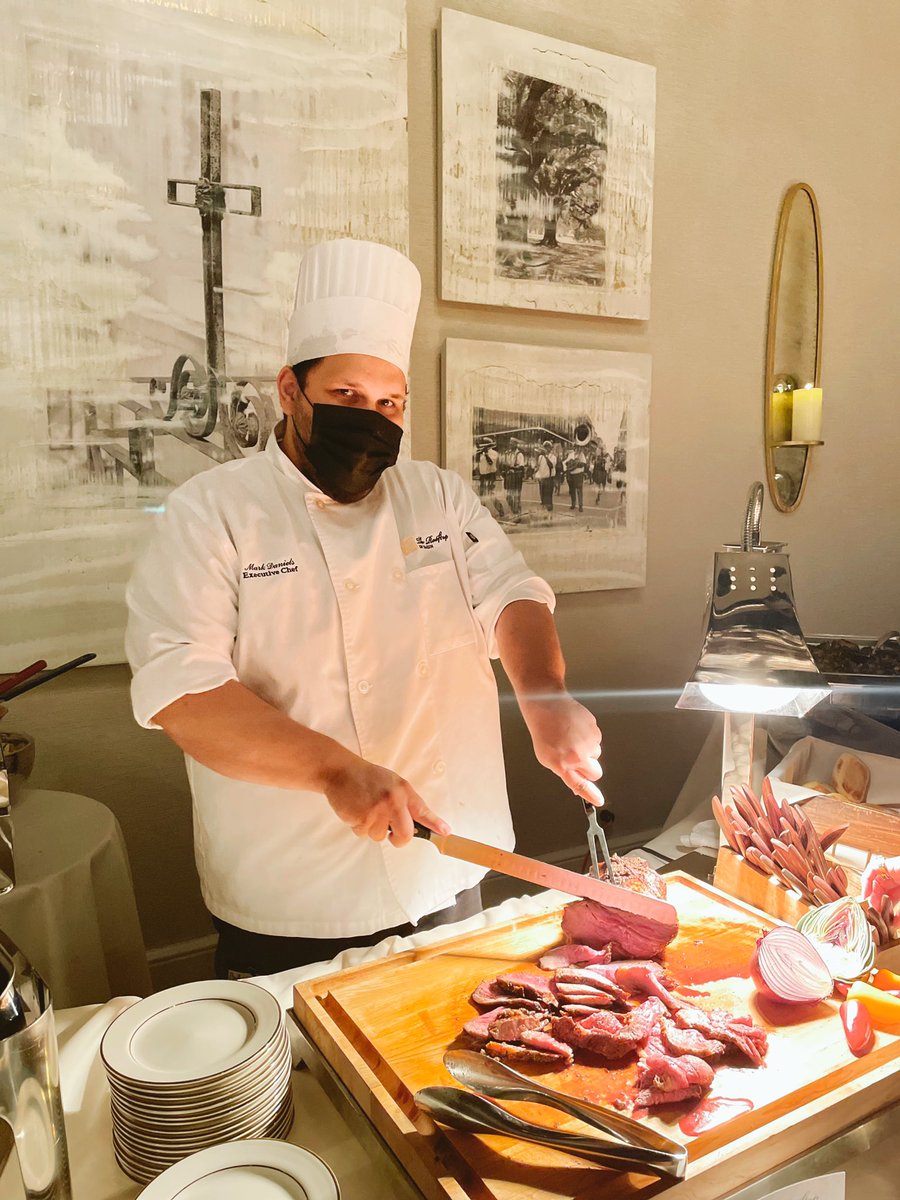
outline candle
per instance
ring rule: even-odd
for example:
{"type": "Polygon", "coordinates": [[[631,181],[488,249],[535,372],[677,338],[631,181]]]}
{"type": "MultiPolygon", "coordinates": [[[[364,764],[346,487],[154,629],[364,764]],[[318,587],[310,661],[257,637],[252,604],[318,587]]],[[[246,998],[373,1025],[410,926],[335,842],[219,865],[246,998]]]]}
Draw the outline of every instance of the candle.
{"type": "Polygon", "coordinates": [[[792,440],[802,442],[815,442],[821,440],[822,404],[822,388],[808,386],[793,392],[792,440]]]}
{"type": "Polygon", "coordinates": [[[789,391],[772,391],[771,396],[771,442],[775,444],[791,440],[792,432],[792,419],[793,393],[789,391]]]}

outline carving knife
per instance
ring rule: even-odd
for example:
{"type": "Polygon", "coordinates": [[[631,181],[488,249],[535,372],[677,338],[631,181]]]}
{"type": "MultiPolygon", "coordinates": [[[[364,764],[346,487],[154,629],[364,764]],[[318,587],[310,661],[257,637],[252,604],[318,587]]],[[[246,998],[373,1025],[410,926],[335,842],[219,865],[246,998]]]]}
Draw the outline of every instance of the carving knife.
{"type": "Polygon", "coordinates": [[[443,855],[485,867],[491,870],[581,898],[589,899],[608,909],[615,910],[634,920],[645,920],[669,926],[675,931],[678,925],[677,913],[673,906],[665,901],[514,853],[455,835],[441,835],[416,822],[415,837],[429,841],[443,855]]]}

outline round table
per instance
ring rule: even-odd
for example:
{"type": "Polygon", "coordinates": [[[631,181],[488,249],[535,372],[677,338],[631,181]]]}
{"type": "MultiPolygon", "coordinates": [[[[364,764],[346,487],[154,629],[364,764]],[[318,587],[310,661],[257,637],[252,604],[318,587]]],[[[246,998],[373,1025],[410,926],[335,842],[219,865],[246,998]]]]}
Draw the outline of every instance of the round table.
{"type": "Polygon", "coordinates": [[[88,797],[60,791],[26,789],[16,796],[12,810],[16,887],[0,898],[0,927],[21,949],[49,985],[55,1008],[105,1002],[114,996],[149,994],[151,983],[126,849],[118,821],[106,806],[88,797]]]}

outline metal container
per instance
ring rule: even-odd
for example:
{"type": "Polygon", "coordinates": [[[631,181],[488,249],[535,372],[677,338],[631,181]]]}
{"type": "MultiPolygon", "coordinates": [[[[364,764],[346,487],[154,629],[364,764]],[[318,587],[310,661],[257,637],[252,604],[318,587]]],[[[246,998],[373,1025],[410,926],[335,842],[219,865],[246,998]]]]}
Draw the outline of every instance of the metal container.
{"type": "MultiPolygon", "coordinates": [[[[871,716],[893,718],[900,716],[900,674],[881,674],[873,672],[839,672],[820,667],[822,673],[832,687],[831,702],[837,704],[862,711],[871,716]]],[[[820,635],[808,637],[806,643],[818,664],[817,649],[829,642],[844,642],[860,649],[872,648],[885,642],[888,637],[900,641],[900,635],[895,634],[876,639],[843,635],[820,635]]]]}

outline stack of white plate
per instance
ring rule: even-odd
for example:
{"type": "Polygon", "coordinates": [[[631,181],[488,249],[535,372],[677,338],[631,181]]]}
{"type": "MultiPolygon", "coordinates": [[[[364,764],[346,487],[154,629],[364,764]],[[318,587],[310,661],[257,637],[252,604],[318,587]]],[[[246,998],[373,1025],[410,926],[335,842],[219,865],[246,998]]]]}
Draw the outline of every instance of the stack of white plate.
{"type": "Polygon", "coordinates": [[[136,1003],[109,1026],[100,1048],[110,1085],[114,1152],[120,1166],[133,1179],[145,1183],[194,1152],[238,1139],[285,1138],[293,1121],[290,1046],[280,1005],[270,993],[251,983],[231,981],[201,981],[166,990],[136,1003]]]}

